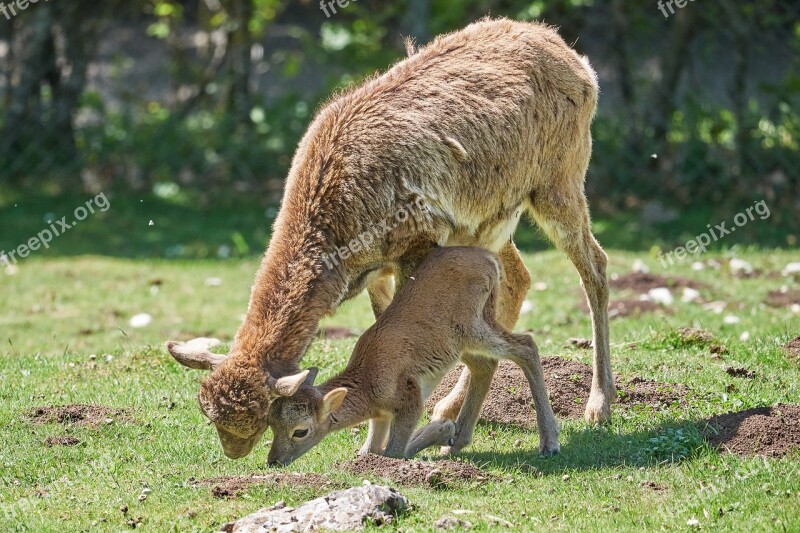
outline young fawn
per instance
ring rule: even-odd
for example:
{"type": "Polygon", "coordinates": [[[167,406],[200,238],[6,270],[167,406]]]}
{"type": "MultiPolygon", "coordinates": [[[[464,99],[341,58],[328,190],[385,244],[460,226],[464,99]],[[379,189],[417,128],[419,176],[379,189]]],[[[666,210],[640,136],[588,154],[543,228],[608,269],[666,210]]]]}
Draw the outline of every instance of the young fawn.
{"type": "Polygon", "coordinates": [[[495,313],[501,273],[500,263],[492,253],[477,247],[438,248],[429,254],[373,325],[360,337],[345,371],[317,387],[313,386],[315,370],[293,396],[275,399],[268,418],[274,437],[268,459],[269,465],[287,465],[305,453],[329,433],[369,420],[370,424],[367,440],[360,452],[382,454],[395,457],[411,457],[428,446],[450,444],[465,432],[471,437],[481,403],[464,403],[454,424],[451,420],[438,420],[414,432],[427,397],[449,371],[461,360],[469,367],[503,359],[512,360],[522,368],[530,384],[536,412],[542,453],[559,452],[558,427],[549,401],[537,348],[531,336],[510,333],[497,322],[495,313]]]}

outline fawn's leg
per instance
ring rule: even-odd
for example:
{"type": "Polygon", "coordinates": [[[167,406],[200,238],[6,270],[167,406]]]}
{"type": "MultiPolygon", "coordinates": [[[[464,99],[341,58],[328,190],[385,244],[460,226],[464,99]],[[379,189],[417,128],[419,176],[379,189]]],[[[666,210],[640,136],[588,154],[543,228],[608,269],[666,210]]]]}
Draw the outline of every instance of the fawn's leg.
{"type": "Polygon", "coordinates": [[[560,452],[559,435],[559,426],[554,414],[545,383],[544,375],[537,347],[530,335],[514,334],[498,330],[497,334],[506,346],[507,354],[523,371],[529,383],[537,419],[537,426],[540,438],[539,449],[540,453],[548,455],[560,452]]]}
{"type": "Polygon", "coordinates": [[[371,418],[369,422],[368,434],[365,442],[358,453],[359,455],[374,454],[382,454],[387,442],[391,425],[390,419],[384,418],[371,418]]]}
{"type": "Polygon", "coordinates": [[[406,458],[411,458],[421,451],[432,446],[443,446],[448,444],[455,434],[455,424],[449,420],[439,420],[432,422],[416,431],[407,446],[404,454],[406,458]]]}
{"type": "MultiPolygon", "coordinates": [[[[453,395],[461,398],[461,409],[452,413],[452,419],[456,419],[456,435],[451,446],[442,448],[442,453],[457,453],[471,443],[482,405],[491,386],[491,382],[498,364],[497,360],[492,358],[488,359],[477,354],[463,353],[462,360],[467,364],[451,394],[437,404],[433,417],[435,419],[445,418],[439,410],[441,404],[453,395]]],[[[531,278],[513,242],[509,241],[501,250],[498,256],[502,264],[503,269],[498,293],[492,306],[496,306],[496,311],[492,308],[492,313],[505,328],[512,330],[517,321],[522,304],[530,286],[531,278]]]]}
{"type": "Polygon", "coordinates": [[[560,191],[559,195],[542,198],[532,194],[532,214],[538,224],[555,244],[569,257],[578,271],[590,307],[593,332],[593,377],[591,390],[585,413],[586,421],[593,424],[610,422],[611,416],[611,404],[616,400],[617,394],[610,363],[608,312],[608,289],[606,273],[607,257],[591,232],[589,213],[581,182],[578,189],[571,191],[560,191]]]}
{"type": "Polygon", "coordinates": [[[414,430],[422,414],[423,406],[420,388],[416,382],[409,379],[403,395],[394,410],[388,442],[384,454],[389,457],[404,458],[406,450],[414,434],[414,430]]]}

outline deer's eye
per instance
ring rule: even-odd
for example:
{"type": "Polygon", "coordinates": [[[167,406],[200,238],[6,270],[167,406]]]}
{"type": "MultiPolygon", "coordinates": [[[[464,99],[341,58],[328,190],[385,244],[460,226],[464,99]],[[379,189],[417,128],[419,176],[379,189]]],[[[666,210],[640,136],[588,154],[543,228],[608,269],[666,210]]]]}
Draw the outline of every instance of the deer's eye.
{"type": "Polygon", "coordinates": [[[293,434],[293,438],[300,439],[305,437],[308,435],[309,431],[308,429],[297,429],[299,430],[295,430],[293,434]]]}

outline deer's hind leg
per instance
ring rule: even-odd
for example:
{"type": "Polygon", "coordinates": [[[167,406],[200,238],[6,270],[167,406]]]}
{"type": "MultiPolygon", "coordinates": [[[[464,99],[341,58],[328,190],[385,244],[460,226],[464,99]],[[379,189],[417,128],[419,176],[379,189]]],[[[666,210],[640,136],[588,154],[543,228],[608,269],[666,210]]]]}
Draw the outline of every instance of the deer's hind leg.
{"type": "MultiPolygon", "coordinates": [[[[456,433],[452,445],[443,448],[442,453],[457,453],[471,443],[474,430],[478,420],[481,408],[489,391],[498,363],[497,359],[474,353],[463,353],[461,359],[466,364],[457,384],[449,395],[438,403],[434,412],[434,419],[448,418],[456,420],[456,433]],[[448,413],[450,417],[441,416],[446,413],[439,406],[452,397],[459,399],[457,404],[460,409],[448,413]]],[[[522,305],[529,288],[531,279],[518,251],[513,242],[509,241],[501,250],[498,256],[502,265],[502,271],[499,287],[489,298],[486,304],[496,318],[506,329],[511,330],[517,322],[522,305]]],[[[450,408],[457,403],[444,404],[450,408]]]]}
{"type": "Polygon", "coordinates": [[[616,400],[617,394],[611,369],[610,358],[608,312],[608,287],[606,273],[607,257],[592,233],[587,203],[582,188],[583,181],[569,181],[565,175],[561,180],[567,189],[553,190],[541,196],[532,195],[532,216],[558,248],[568,256],[578,271],[591,312],[594,354],[592,386],[585,413],[586,421],[593,424],[610,422],[611,416],[611,404],[616,400]]]}

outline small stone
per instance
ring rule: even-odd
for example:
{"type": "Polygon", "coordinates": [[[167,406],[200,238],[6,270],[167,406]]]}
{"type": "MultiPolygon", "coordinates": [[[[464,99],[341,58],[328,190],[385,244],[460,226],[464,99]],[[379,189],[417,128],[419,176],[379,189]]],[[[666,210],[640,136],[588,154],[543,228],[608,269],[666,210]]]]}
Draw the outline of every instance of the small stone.
{"type": "Polygon", "coordinates": [[[442,471],[438,469],[433,469],[426,475],[425,479],[428,484],[432,486],[438,486],[442,485],[442,471]]]}
{"type": "Polygon", "coordinates": [[[451,529],[470,529],[474,526],[470,522],[462,519],[445,515],[438,520],[434,523],[434,527],[438,529],[450,530],[451,529]]]}
{"type": "Polygon", "coordinates": [[[562,480],[565,481],[565,482],[570,480],[570,475],[566,474],[562,476],[562,480]]]}

